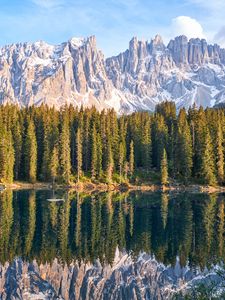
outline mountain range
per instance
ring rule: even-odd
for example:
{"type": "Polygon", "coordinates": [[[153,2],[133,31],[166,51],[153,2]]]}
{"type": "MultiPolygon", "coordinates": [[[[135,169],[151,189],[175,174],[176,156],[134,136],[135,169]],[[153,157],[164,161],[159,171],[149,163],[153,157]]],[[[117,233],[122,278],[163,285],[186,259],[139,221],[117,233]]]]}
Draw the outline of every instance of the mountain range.
{"type": "Polygon", "coordinates": [[[174,299],[175,293],[187,291],[199,284],[214,281],[218,283],[218,295],[224,291],[223,283],[217,273],[220,267],[216,265],[210,270],[206,269],[202,271],[198,268],[193,272],[189,267],[182,267],[178,259],[174,266],[166,266],[162,263],[158,263],[155,258],[145,253],[140,253],[136,259],[126,253],[117,251],[112,265],[108,264],[101,264],[99,260],[93,263],[76,261],[69,263],[61,263],[56,259],[51,263],[39,263],[35,260],[31,262],[25,261],[19,258],[15,259],[10,263],[0,264],[0,299],[30,299],[42,300],[55,299],[63,300],[82,299],[108,300],[131,299],[151,299],[153,300],[174,299]]]}
{"type": "Polygon", "coordinates": [[[128,49],[116,56],[105,58],[102,52],[97,47],[95,36],[84,38],[73,38],[59,45],[54,46],[41,41],[33,43],[21,43],[4,46],[0,48],[0,104],[10,103],[17,104],[21,107],[33,105],[41,105],[42,103],[59,108],[66,103],[76,106],[90,107],[94,105],[97,109],[114,108],[119,114],[143,110],[153,111],[156,104],[166,100],[175,102],[178,108],[183,107],[188,108],[194,104],[205,107],[222,106],[225,102],[225,50],[216,44],[212,45],[207,44],[206,40],[197,38],[188,40],[186,36],[179,36],[170,41],[166,47],[160,35],[149,41],[138,40],[135,36],[130,42],[128,49]]]}

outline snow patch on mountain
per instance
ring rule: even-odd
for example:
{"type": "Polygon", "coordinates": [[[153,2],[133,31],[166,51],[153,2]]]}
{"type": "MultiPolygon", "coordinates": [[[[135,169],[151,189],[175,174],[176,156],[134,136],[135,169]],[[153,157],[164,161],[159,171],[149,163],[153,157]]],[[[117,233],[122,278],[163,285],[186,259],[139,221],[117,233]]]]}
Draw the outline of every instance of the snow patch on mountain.
{"type": "Polygon", "coordinates": [[[96,40],[94,36],[86,38],[73,38],[66,42],[59,45],[50,45],[42,41],[34,43],[23,43],[8,45],[0,48],[0,104],[13,103],[22,106],[38,105],[45,104],[59,108],[66,103],[74,105],[91,107],[93,104],[98,109],[113,108],[119,113],[129,113],[142,110],[154,111],[155,105],[165,100],[174,101],[178,108],[183,107],[189,108],[194,103],[198,106],[211,107],[225,102],[225,50],[216,45],[208,45],[204,39],[188,39],[184,36],[177,37],[166,46],[158,34],[153,40],[147,41],[139,40],[135,37],[130,41],[128,49],[124,52],[110,58],[105,59],[101,51],[97,49],[96,40]]]}

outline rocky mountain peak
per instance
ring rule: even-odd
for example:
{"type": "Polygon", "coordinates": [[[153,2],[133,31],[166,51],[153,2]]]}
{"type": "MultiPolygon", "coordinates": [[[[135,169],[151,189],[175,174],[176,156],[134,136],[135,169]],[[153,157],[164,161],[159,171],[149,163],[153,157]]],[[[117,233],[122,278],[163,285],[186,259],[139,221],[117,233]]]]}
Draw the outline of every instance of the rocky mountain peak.
{"type": "Polygon", "coordinates": [[[21,106],[38,105],[45,103],[58,108],[66,103],[76,105],[90,106],[94,105],[99,109],[113,107],[119,112],[129,113],[136,110],[153,110],[157,103],[164,100],[174,100],[178,107],[184,106],[187,108],[194,103],[205,106],[219,105],[225,101],[225,49],[221,49],[218,45],[208,45],[205,39],[188,39],[184,35],[173,38],[166,47],[160,35],[156,35],[150,42],[141,40],[136,37],[132,38],[126,51],[105,60],[103,53],[98,49],[95,36],[84,38],[73,37],[68,41],[58,45],[50,45],[43,41],[32,43],[21,43],[9,45],[0,48],[0,103],[16,103],[21,106]]]}
{"type": "Polygon", "coordinates": [[[187,64],[188,62],[188,40],[186,36],[182,35],[175,38],[175,39],[170,41],[167,47],[171,52],[174,60],[176,63],[177,64],[187,64]]]}
{"type": "Polygon", "coordinates": [[[150,47],[151,54],[162,54],[165,50],[166,47],[165,46],[163,42],[163,40],[161,36],[160,35],[156,35],[154,39],[151,40],[150,47]]]}
{"type": "Polygon", "coordinates": [[[80,37],[81,38],[73,37],[69,40],[69,43],[73,46],[77,48],[79,48],[86,45],[90,45],[91,47],[96,48],[97,46],[96,37],[94,35],[86,38],[80,37]]]}
{"type": "Polygon", "coordinates": [[[158,33],[152,41],[154,45],[159,45],[163,44],[163,39],[162,38],[158,33]]]}

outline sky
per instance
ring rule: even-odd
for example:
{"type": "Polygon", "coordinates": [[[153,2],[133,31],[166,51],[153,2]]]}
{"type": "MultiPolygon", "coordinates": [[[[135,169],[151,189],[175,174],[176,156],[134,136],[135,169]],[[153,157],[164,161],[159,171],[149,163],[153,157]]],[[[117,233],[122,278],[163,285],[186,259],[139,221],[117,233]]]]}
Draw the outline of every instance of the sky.
{"type": "Polygon", "coordinates": [[[128,44],[132,37],[136,35],[139,39],[150,40],[157,34],[160,34],[163,38],[164,42],[168,43],[170,39],[178,35],[185,34],[188,38],[195,37],[206,38],[209,43],[218,43],[225,48],[225,0],[124,0],[11,0],[0,0],[0,45],[22,42],[33,42],[39,40],[43,40],[51,44],[58,44],[68,40],[73,37],[86,37],[92,35],[96,36],[98,48],[102,50],[106,57],[118,54],[128,48],[128,44]]]}

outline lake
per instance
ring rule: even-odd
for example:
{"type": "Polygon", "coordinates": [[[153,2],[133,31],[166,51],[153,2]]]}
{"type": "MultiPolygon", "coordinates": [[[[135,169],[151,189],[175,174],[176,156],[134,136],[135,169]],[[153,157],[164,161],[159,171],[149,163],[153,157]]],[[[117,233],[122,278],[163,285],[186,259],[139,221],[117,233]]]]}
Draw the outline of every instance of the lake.
{"type": "Polygon", "coordinates": [[[213,277],[217,276],[215,271],[225,259],[225,251],[224,230],[225,194],[163,193],[148,193],[134,192],[121,194],[113,192],[89,195],[71,191],[57,190],[54,195],[50,190],[32,190],[14,191],[6,190],[0,193],[0,299],[172,299],[175,292],[184,290],[200,280],[204,280],[209,275],[213,277]],[[57,197],[64,201],[55,202],[46,200],[57,197]]]}

